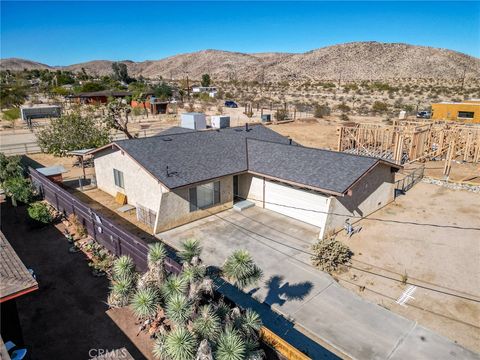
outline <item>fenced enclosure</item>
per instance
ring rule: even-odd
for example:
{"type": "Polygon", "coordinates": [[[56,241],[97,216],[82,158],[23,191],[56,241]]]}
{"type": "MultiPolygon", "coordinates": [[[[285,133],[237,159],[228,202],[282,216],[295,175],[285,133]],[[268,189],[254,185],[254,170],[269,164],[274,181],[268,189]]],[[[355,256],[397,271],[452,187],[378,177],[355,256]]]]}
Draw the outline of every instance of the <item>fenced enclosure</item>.
{"type": "MultiPolygon", "coordinates": [[[[89,235],[96,241],[116,256],[126,255],[130,256],[137,266],[138,271],[147,271],[147,257],[149,249],[149,242],[127,231],[94,210],[64,189],[51,181],[34,169],[30,167],[29,172],[32,182],[35,187],[44,198],[47,201],[58,211],[66,216],[73,214],[77,216],[79,221],[86,229],[89,235]]],[[[165,261],[166,270],[176,274],[180,273],[182,268],[180,264],[168,256],[165,261]]]]}
{"type": "Polygon", "coordinates": [[[421,166],[403,178],[395,182],[395,197],[399,195],[400,194],[404,194],[413,187],[416,183],[420,182],[424,175],[425,166],[421,166]]]}

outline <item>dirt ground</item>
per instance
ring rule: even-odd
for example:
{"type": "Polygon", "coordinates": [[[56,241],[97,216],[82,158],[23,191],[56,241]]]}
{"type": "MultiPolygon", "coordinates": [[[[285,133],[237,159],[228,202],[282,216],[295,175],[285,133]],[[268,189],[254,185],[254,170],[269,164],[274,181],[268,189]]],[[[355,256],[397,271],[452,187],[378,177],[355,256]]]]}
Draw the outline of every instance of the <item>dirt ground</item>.
{"type": "Polygon", "coordinates": [[[26,224],[26,207],[13,208],[4,202],[1,206],[1,226],[5,235],[26,266],[35,270],[40,289],[17,299],[17,306],[25,344],[31,360],[42,359],[89,359],[98,354],[97,349],[113,350],[125,347],[135,359],[145,359],[129,339],[117,326],[106,313],[108,307],[104,302],[107,296],[109,284],[106,278],[93,276],[83,253],[68,253],[69,245],[62,233],[63,224],[45,227],[41,229],[29,230],[26,224]]]}
{"type": "Polygon", "coordinates": [[[480,213],[477,208],[480,203],[480,194],[460,190],[454,191],[433,184],[419,183],[393,203],[370,216],[369,220],[362,220],[354,226],[362,226],[362,231],[348,239],[342,231],[337,238],[349,246],[354,253],[352,265],[347,271],[338,275],[341,284],[367,299],[413,320],[443,335],[476,352],[480,352],[480,213]],[[417,287],[410,300],[403,307],[395,302],[411,284],[417,287]]]}

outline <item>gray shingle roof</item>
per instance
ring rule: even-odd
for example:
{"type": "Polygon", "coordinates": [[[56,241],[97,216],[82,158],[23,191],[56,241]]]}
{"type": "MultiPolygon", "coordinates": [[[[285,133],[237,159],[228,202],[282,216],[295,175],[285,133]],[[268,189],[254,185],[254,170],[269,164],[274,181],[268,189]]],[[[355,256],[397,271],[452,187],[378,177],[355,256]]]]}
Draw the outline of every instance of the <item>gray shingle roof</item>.
{"type": "Polygon", "coordinates": [[[216,130],[198,131],[176,127],[169,129],[154,137],[119,141],[114,142],[168,188],[172,189],[229,175],[248,171],[333,193],[344,194],[351,185],[380,160],[373,158],[299,146],[295,143],[291,144],[289,139],[262,125],[250,126],[248,133],[244,127],[230,128],[216,130]]]}
{"type": "Polygon", "coordinates": [[[0,230],[0,299],[3,299],[7,297],[14,297],[24,291],[31,289],[35,289],[38,285],[36,281],[29,272],[7,240],[2,232],[0,230]]]}
{"type": "Polygon", "coordinates": [[[377,163],[378,159],[325,150],[252,140],[248,140],[249,171],[325,190],[338,193],[344,193],[356,180],[377,163]]]}
{"type": "Polygon", "coordinates": [[[116,141],[115,143],[131,156],[141,165],[166,186],[171,189],[235,173],[247,171],[246,138],[275,142],[288,143],[289,139],[261,125],[250,126],[248,131],[243,127],[236,127],[217,130],[197,131],[192,130],[175,133],[175,129],[165,135],[146,138],[116,141]]]}

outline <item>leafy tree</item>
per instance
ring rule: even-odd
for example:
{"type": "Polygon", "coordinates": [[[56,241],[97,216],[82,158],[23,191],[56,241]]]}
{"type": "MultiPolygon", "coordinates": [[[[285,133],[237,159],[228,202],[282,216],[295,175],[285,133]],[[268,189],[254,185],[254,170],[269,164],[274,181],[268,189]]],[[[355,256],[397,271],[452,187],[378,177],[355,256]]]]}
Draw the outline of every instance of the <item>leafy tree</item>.
{"type": "Polygon", "coordinates": [[[103,84],[96,82],[87,82],[83,84],[80,89],[80,92],[93,92],[105,90],[106,88],[103,84]]]}
{"type": "Polygon", "coordinates": [[[52,87],[51,91],[53,94],[61,96],[66,96],[70,94],[70,91],[60,86],[58,86],[53,88],[52,87]]]}
{"type": "Polygon", "coordinates": [[[227,258],[223,266],[222,271],[229,281],[231,281],[240,288],[244,288],[253,285],[259,281],[263,275],[262,271],[254,262],[249,253],[245,250],[237,250],[227,258]]]}
{"type": "Polygon", "coordinates": [[[6,108],[17,107],[23,104],[27,98],[27,87],[23,86],[16,83],[14,84],[2,84],[0,87],[0,106],[2,109],[6,108]]]}
{"type": "Polygon", "coordinates": [[[211,83],[211,79],[209,74],[203,74],[202,76],[201,83],[202,87],[209,87],[211,83]]]}
{"type": "Polygon", "coordinates": [[[109,142],[109,135],[108,128],[99,124],[91,116],[82,116],[77,113],[72,113],[53,120],[52,118],[51,123],[37,133],[38,143],[43,152],[49,153],[59,156],[64,156],[69,151],[79,149],[96,148],[104,145],[109,142]]]}
{"type": "Polygon", "coordinates": [[[171,86],[164,82],[161,82],[161,83],[157,85],[153,88],[154,96],[162,100],[167,100],[171,98],[173,94],[173,90],[171,86]]]}
{"type": "Polygon", "coordinates": [[[0,153],[0,187],[6,180],[14,178],[23,177],[24,173],[24,169],[21,163],[21,158],[18,156],[6,156],[2,153],[0,153]]]}
{"type": "Polygon", "coordinates": [[[57,71],[55,77],[56,75],[56,85],[59,86],[70,84],[74,84],[75,83],[75,79],[72,74],[73,73],[62,71],[57,71]]]}
{"type": "Polygon", "coordinates": [[[128,69],[126,63],[115,62],[113,63],[112,64],[112,69],[114,74],[114,78],[119,81],[127,83],[131,82],[131,79],[128,74],[128,69]]]}
{"type": "Polygon", "coordinates": [[[12,198],[12,203],[15,207],[18,201],[24,203],[29,203],[33,199],[34,195],[34,190],[30,180],[22,177],[14,177],[10,178],[3,182],[3,187],[5,191],[6,195],[12,198]]]}

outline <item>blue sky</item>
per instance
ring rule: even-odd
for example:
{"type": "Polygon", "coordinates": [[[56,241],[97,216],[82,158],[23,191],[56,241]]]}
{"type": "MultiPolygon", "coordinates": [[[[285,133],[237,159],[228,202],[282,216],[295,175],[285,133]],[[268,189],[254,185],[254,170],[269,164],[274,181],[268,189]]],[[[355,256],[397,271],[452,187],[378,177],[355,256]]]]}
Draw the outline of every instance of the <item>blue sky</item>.
{"type": "Polygon", "coordinates": [[[177,54],[206,49],[217,49],[244,52],[302,52],[333,44],[358,41],[400,42],[451,49],[480,57],[480,2],[256,2],[42,2],[1,2],[1,57],[20,57],[55,65],[63,65],[98,59],[143,61],[149,59],[154,60],[177,54]]]}

